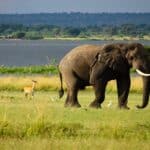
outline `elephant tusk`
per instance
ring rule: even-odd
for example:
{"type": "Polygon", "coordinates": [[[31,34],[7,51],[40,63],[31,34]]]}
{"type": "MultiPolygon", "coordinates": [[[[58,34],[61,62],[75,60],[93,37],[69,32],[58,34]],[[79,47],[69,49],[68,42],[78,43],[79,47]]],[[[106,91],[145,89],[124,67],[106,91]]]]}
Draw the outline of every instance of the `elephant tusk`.
{"type": "Polygon", "coordinates": [[[136,71],[139,75],[148,77],[149,75],[150,77],[150,74],[144,73],[138,69],[136,69],[136,71]]]}

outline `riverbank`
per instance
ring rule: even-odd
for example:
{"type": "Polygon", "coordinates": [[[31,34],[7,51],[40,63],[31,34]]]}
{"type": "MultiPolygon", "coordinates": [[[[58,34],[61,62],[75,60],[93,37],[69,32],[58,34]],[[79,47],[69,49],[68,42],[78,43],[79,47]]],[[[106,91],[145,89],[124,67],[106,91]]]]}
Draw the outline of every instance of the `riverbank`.
{"type": "Polygon", "coordinates": [[[95,40],[99,41],[97,40],[110,41],[110,40],[113,41],[111,40],[118,41],[134,41],[145,40],[150,41],[150,36],[144,36],[140,38],[138,37],[123,36],[118,36],[114,35],[116,36],[98,36],[84,37],[45,37],[42,39],[49,40],[67,40],[71,41],[78,40],[76,41],[81,40],[95,40]]]}
{"type": "Polygon", "coordinates": [[[14,38],[2,36],[0,36],[0,40],[23,40],[21,39],[26,40],[57,40],[72,41],[78,41],[91,40],[100,41],[98,40],[107,41],[111,41],[109,40],[114,41],[137,41],[141,40],[150,41],[150,36],[147,35],[142,37],[138,37],[124,36],[119,36],[116,35],[112,36],[97,36],[81,37],[45,37],[34,39],[18,38],[14,38]]]}

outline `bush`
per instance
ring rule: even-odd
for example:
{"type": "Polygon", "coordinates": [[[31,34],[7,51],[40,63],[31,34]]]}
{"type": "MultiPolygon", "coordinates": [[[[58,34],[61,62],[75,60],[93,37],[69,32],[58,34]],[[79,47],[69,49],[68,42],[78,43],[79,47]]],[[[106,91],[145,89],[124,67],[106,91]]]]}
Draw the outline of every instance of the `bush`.
{"type": "Polygon", "coordinates": [[[12,37],[17,39],[21,39],[25,37],[26,33],[25,35],[25,32],[17,32],[13,34],[12,37]]]}
{"type": "Polygon", "coordinates": [[[34,40],[41,39],[43,38],[41,34],[37,32],[27,32],[25,36],[26,39],[34,40]]]}

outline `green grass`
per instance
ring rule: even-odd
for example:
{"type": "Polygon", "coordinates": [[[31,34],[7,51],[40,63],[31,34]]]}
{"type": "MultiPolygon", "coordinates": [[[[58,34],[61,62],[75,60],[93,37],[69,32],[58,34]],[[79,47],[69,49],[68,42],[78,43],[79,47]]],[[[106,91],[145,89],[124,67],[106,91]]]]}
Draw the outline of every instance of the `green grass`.
{"type": "Polygon", "coordinates": [[[23,74],[53,74],[53,75],[58,73],[58,70],[56,65],[45,65],[41,66],[26,66],[18,67],[14,66],[12,67],[4,66],[0,66],[0,74],[20,74],[18,75],[23,74]]]}
{"type": "Polygon", "coordinates": [[[60,100],[58,99],[58,95],[55,91],[53,92],[36,92],[34,99],[25,99],[25,98],[22,92],[10,92],[6,91],[0,92],[0,149],[20,149],[24,150],[29,149],[35,149],[39,150],[44,149],[57,149],[61,150],[72,149],[86,149],[98,149],[117,150],[121,149],[124,150],[128,149],[135,150],[133,149],[139,150],[143,149],[145,150],[149,150],[150,144],[150,119],[149,121],[150,113],[150,106],[143,110],[137,110],[135,107],[136,104],[141,104],[141,99],[142,95],[135,93],[130,94],[129,98],[129,102],[130,110],[121,110],[117,108],[117,97],[116,93],[106,93],[106,99],[102,106],[102,109],[90,109],[88,106],[94,98],[93,90],[87,91],[83,91],[79,93],[79,101],[83,108],[64,108],[64,104],[65,96],[60,100]],[[110,100],[112,101],[112,105],[109,109],[107,106],[110,100]]]}

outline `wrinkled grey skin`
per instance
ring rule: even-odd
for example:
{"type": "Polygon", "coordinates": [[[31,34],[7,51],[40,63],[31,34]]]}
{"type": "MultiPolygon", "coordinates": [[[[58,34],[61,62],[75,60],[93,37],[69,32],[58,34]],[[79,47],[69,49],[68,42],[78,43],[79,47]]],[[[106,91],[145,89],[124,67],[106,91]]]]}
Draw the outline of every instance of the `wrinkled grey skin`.
{"type": "MultiPolygon", "coordinates": [[[[115,79],[117,83],[118,95],[118,104],[120,108],[128,109],[127,102],[130,86],[130,76],[129,71],[131,67],[139,70],[145,73],[150,73],[150,63],[147,52],[146,52],[141,44],[137,43],[125,44],[118,43],[116,44],[109,44],[104,46],[92,45],[85,45],[77,47],[70,51],[60,62],[59,67],[61,83],[61,89],[59,92],[61,98],[63,95],[62,78],[65,82],[67,87],[67,96],[66,100],[65,105],[66,106],[80,107],[77,96],[79,89],[83,89],[87,86],[92,85],[94,89],[95,93],[95,99],[90,105],[90,107],[99,108],[101,107],[101,105],[105,98],[105,91],[108,81],[115,79]]],[[[141,106],[138,105],[137,108],[145,108],[148,104],[150,89],[150,77],[143,77],[143,102],[141,106]]]]}

